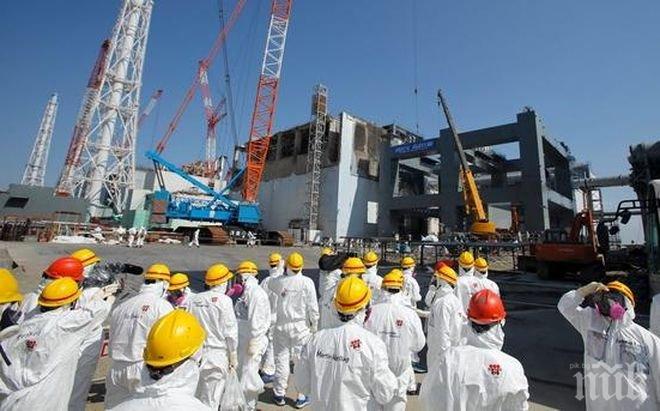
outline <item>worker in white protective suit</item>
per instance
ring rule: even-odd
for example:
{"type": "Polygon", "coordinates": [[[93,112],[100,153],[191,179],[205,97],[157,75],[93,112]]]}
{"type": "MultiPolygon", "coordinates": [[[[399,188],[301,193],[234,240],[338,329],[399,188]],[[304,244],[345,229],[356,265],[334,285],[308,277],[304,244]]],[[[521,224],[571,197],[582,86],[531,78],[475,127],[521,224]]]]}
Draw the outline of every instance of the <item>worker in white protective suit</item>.
{"type": "Polygon", "coordinates": [[[25,295],[21,308],[21,315],[22,319],[27,319],[41,312],[38,300],[44,288],[53,281],[59,278],[70,278],[80,285],[84,278],[84,266],[79,260],[73,257],[68,256],[62,257],[55,260],[43,271],[41,280],[35,290],[25,295]]]}
{"type": "Polygon", "coordinates": [[[207,334],[195,317],[184,310],[174,310],[156,321],[150,329],[146,342],[137,382],[131,386],[128,397],[116,406],[106,409],[114,411],[158,411],[163,410],[186,411],[191,410],[208,411],[213,410],[194,396],[200,375],[199,363],[202,359],[202,346],[207,334]]]}
{"type": "MultiPolygon", "coordinates": [[[[298,253],[293,253],[287,257],[285,275],[276,278],[270,284],[270,290],[278,296],[276,306],[276,321],[274,330],[275,378],[273,384],[273,400],[277,405],[284,406],[290,371],[290,362],[294,363],[294,374],[297,372],[295,368],[300,356],[301,348],[318,329],[319,311],[315,286],[312,280],[302,274],[304,262],[303,257],[298,253]]],[[[296,408],[302,408],[309,404],[309,397],[305,396],[303,392],[299,392],[295,404],[296,408]]]]}
{"type": "Polygon", "coordinates": [[[458,299],[454,293],[454,288],[457,282],[457,273],[448,265],[442,264],[437,266],[430,286],[425,299],[426,304],[431,308],[427,322],[428,331],[427,346],[427,366],[431,369],[435,368],[434,364],[447,349],[460,344],[464,325],[463,309],[458,299]]]}
{"type": "Polygon", "coordinates": [[[399,270],[393,270],[384,277],[382,283],[381,300],[371,307],[371,311],[365,323],[365,328],[372,332],[384,342],[388,350],[389,368],[397,378],[398,388],[395,392],[393,399],[384,406],[384,410],[390,411],[405,411],[407,399],[406,391],[412,385],[416,385],[415,376],[410,360],[410,353],[421,351],[426,343],[421,321],[416,312],[409,307],[402,304],[392,297],[398,295],[403,288],[404,276],[399,270]]]}
{"type": "Polygon", "coordinates": [[[503,325],[506,314],[503,304],[499,296],[490,290],[485,289],[477,293],[472,297],[468,310],[469,324],[466,328],[466,345],[449,347],[439,358],[426,377],[420,392],[420,400],[423,410],[432,411],[438,410],[493,411],[515,411],[528,409],[528,382],[522,366],[518,360],[501,351],[504,341],[503,325]]]}
{"type": "Polygon", "coordinates": [[[582,336],[584,347],[584,394],[587,411],[630,410],[660,410],[660,339],[641,326],[633,322],[635,315],[635,299],[631,290],[621,282],[613,281],[605,285],[595,282],[564,294],[557,305],[561,313],[582,336]],[[612,393],[616,388],[616,397],[612,399],[612,393]]]}
{"type": "Polygon", "coordinates": [[[11,271],[0,267],[0,330],[17,325],[21,318],[21,305],[23,298],[18,282],[11,271]]]}
{"type": "MultiPolygon", "coordinates": [[[[89,392],[100,355],[103,341],[103,329],[102,324],[107,317],[107,314],[97,326],[89,330],[88,335],[84,338],[80,348],[80,354],[77,365],[77,369],[71,397],[69,410],[84,410],[89,392]]],[[[71,256],[79,261],[83,265],[82,293],[78,302],[79,306],[85,308],[89,303],[93,303],[95,297],[100,289],[100,285],[87,280],[87,279],[101,260],[91,249],[83,248],[72,253],[71,256]]],[[[120,286],[114,281],[111,286],[118,290],[120,286]]]]}
{"type": "Polygon", "coordinates": [[[127,246],[130,248],[134,247],[137,231],[138,230],[134,227],[130,227],[128,230],[128,242],[127,246]]]}
{"type": "Polygon", "coordinates": [[[319,328],[324,329],[331,328],[338,324],[336,313],[333,304],[334,294],[337,284],[341,278],[342,274],[342,265],[345,259],[345,255],[337,255],[330,247],[324,247],[319,262],[319,303],[320,313],[319,328]]]}
{"type": "Polygon", "coordinates": [[[275,369],[275,362],[273,342],[273,330],[275,326],[276,316],[277,295],[270,290],[270,284],[273,279],[279,277],[284,274],[284,266],[285,262],[280,253],[272,253],[269,257],[269,275],[260,284],[269,297],[271,312],[271,325],[268,332],[268,345],[265,353],[263,357],[260,372],[261,377],[264,384],[272,383],[274,379],[275,369]]]}
{"type": "Polygon", "coordinates": [[[396,377],[389,368],[387,349],[384,342],[364,327],[372,292],[366,283],[356,276],[348,276],[340,281],[334,302],[341,324],[333,328],[322,330],[312,336],[308,343],[304,346],[296,370],[295,381],[298,388],[311,398],[311,409],[329,411],[359,411],[369,409],[378,409],[390,402],[399,388],[396,377]]]}
{"type": "Polygon", "coordinates": [[[369,251],[363,256],[362,260],[365,266],[366,271],[362,278],[369,286],[372,291],[372,300],[375,302],[379,301],[379,297],[382,279],[378,274],[378,266],[379,258],[377,254],[373,251],[369,251]]]}
{"type": "Polygon", "coordinates": [[[98,290],[84,307],[78,307],[76,303],[81,294],[78,284],[70,278],[61,278],[55,280],[46,286],[41,293],[38,302],[40,312],[16,326],[13,333],[1,342],[8,362],[0,360],[0,410],[32,410],[45,409],[57,411],[68,410],[81,344],[91,329],[101,324],[108,313],[116,291],[116,286],[98,290]]]}
{"type": "Polygon", "coordinates": [[[650,331],[660,338],[660,294],[656,294],[652,301],[650,313],[650,331]]]}
{"type": "Polygon", "coordinates": [[[465,312],[467,311],[467,307],[472,296],[483,289],[489,289],[499,295],[500,293],[498,285],[493,281],[488,278],[488,262],[483,258],[472,259],[472,254],[465,252],[459,258],[459,270],[463,270],[464,274],[459,276],[455,292],[465,312]]]}
{"type": "Polygon", "coordinates": [[[189,303],[194,296],[194,292],[190,288],[190,283],[187,274],[181,273],[176,273],[171,275],[169,285],[167,290],[166,299],[174,308],[188,309],[189,303]]]}
{"type": "Polygon", "coordinates": [[[136,246],[141,249],[144,245],[145,240],[147,235],[147,231],[145,227],[141,226],[137,233],[137,237],[136,246]]]}
{"type": "Polygon", "coordinates": [[[194,231],[192,241],[187,245],[191,248],[194,244],[198,249],[200,247],[199,240],[200,229],[198,228],[194,231]]]}
{"type": "MultiPolygon", "coordinates": [[[[417,303],[422,299],[419,285],[415,277],[416,262],[412,257],[406,256],[401,259],[400,266],[404,276],[404,287],[402,293],[402,302],[413,309],[417,310],[417,303]]],[[[411,359],[414,371],[422,373],[426,371],[420,361],[419,352],[411,352],[411,359]]],[[[409,387],[409,391],[416,391],[416,383],[409,387]]]]}
{"type": "Polygon", "coordinates": [[[269,299],[267,294],[259,285],[257,280],[258,268],[254,262],[246,261],[240,263],[236,271],[239,280],[242,284],[242,294],[235,299],[234,308],[238,324],[238,335],[239,341],[238,358],[239,366],[238,373],[245,396],[248,403],[248,409],[255,410],[258,396],[264,390],[263,383],[259,375],[260,364],[267,348],[268,342],[267,334],[271,324],[271,315],[269,299]]]}
{"type": "Polygon", "coordinates": [[[146,344],[148,332],[153,324],[161,317],[173,310],[172,305],[165,300],[164,296],[169,285],[170,269],[164,264],[157,263],[149,267],[145,274],[145,280],[137,295],[128,299],[114,308],[110,317],[109,355],[111,362],[106,378],[106,389],[105,404],[106,408],[112,408],[127,398],[135,384],[139,384],[143,351],[146,344]]]}
{"type": "Polygon", "coordinates": [[[238,345],[238,329],[232,301],[226,294],[228,282],[233,278],[233,274],[224,264],[215,264],[208,268],[205,277],[205,285],[206,291],[196,294],[189,303],[189,310],[197,319],[208,334],[204,346],[204,358],[200,370],[200,377],[196,395],[205,405],[214,410],[218,410],[224,390],[229,368],[236,369],[238,365],[237,349],[238,345]]]}

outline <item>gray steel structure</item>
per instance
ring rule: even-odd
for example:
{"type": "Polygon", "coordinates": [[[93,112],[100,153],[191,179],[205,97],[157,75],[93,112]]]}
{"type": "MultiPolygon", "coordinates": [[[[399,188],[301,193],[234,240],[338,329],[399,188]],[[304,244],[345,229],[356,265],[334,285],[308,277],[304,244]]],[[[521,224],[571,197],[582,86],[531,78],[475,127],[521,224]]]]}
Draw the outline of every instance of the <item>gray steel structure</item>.
{"type": "Polygon", "coordinates": [[[323,160],[323,151],[325,146],[328,109],[327,105],[328,91],[324,85],[318,84],[314,89],[314,93],[312,97],[312,117],[309,130],[309,143],[307,157],[306,171],[308,174],[308,198],[305,209],[307,220],[307,227],[311,230],[317,230],[318,226],[322,160],[323,160]]]}
{"type": "MultiPolygon", "coordinates": [[[[550,137],[541,119],[533,110],[527,108],[517,115],[516,122],[487,128],[460,133],[460,138],[468,154],[468,161],[477,181],[482,199],[488,206],[491,214],[515,205],[520,212],[523,229],[529,231],[569,227],[573,216],[573,196],[570,170],[569,153],[565,145],[558,143],[550,137]],[[519,158],[509,159],[496,154],[492,147],[516,142],[519,150],[519,158]]],[[[412,216],[421,219],[432,217],[439,218],[443,226],[452,231],[466,231],[467,223],[464,213],[464,201],[459,182],[459,161],[450,130],[442,129],[439,138],[402,146],[384,149],[380,170],[380,181],[391,184],[381,184],[379,227],[380,235],[390,235],[394,232],[406,233],[411,231],[408,220],[412,216]],[[420,178],[437,181],[438,192],[428,192],[423,185],[419,184],[420,178]],[[406,190],[402,190],[402,178],[407,172],[412,176],[407,179],[406,190]]],[[[425,232],[424,227],[417,227],[417,231],[425,232]]]]}
{"type": "Polygon", "coordinates": [[[54,196],[54,188],[33,186],[14,184],[10,184],[7,191],[0,192],[0,217],[14,217],[29,218],[35,220],[43,220],[85,222],[87,218],[87,210],[89,206],[89,202],[80,198],[54,196]]]}

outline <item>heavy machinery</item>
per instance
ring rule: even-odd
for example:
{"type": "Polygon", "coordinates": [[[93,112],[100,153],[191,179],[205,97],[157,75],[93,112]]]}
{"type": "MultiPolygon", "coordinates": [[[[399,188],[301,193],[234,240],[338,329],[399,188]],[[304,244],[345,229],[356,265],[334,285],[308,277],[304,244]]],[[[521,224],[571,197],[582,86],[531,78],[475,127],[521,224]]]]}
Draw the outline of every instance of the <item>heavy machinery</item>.
{"type": "Polygon", "coordinates": [[[463,191],[466,207],[466,213],[472,215],[473,222],[470,229],[472,233],[478,236],[485,237],[494,236],[496,233],[496,228],[494,223],[489,221],[472,172],[470,168],[452,116],[447,103],[442,93],[442,90],[438,90],[438,105],[442,108],[453,137],[458,155],[461,163],[461,175],[463,186],[463,191]]]}

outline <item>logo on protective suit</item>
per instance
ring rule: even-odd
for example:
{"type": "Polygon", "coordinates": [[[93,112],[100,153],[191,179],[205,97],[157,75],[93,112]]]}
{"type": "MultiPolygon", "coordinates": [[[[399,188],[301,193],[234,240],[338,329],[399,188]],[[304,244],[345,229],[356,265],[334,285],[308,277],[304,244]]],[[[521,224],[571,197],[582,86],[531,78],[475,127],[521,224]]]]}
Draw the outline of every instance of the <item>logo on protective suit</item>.
{"type": "Polygon", "coordinates": [[[211,301],[214,303],[216,303],[218,301],[218,297],[212,297],[211,301]]]}
{"type": "Polygon", "coordinates": [[[30,339],[26,340],[26,347],[28,351],[34,351],[37,345],[37,341],[33,339],[30,339]]]}
{"type": "Polygon", "coordinates": [[[143,305],[141,309],[143,313],[145,313],[149,310],[150,306],[151,305],[143,305]]]}
{"type": "Polygon", "coordinates": [[[494,376],[498,376],[501,374],[502,370],[501,366],[498,364],[490,364],[488,367],[489,372],[494,376]]]}
{"type": "Polygon", "coordinates": [[[351,348],[355,350],[359,350],[361,346],[361,343],[360,339],[355,339],[357,340],[352,340],[350,343],[351,348]]]}
{"type": "Polygon", "coordinates": [[[397,318],[395,325],[396,323],[396,326],[400,328],[401,327],[402,327],[404,322],[402,321],[404,320],[398,319],[397,318]]]}

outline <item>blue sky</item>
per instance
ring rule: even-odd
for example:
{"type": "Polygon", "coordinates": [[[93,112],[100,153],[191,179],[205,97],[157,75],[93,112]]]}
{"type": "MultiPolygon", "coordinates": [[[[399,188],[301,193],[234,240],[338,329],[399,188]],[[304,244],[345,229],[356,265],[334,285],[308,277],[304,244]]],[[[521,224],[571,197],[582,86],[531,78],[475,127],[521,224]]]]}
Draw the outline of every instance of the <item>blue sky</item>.
{"type": "MultiPolygon", "coordinates": [[[[630,144],[657,139],[660,128],[660,28],[660,1],[650,0],[627,2],[608,0],[509,0],[503,1],[377,0],[295,1],[284,66],[276,129],[307,121],[312,86],[320,80],[329,87],[331,111],[346,110],[379,123],[396,122],[414,128],[417,116],[422,134],[433,137],[445,123],[435,106],[436,88],[444,88],[460,128],[464,130],[510,122],[524,105],[532,106],[540,113],[553,136],[566,142],[579,159],[589,161],[600,176],[628,172],[627,153],[630,144]],[[413,97],[415,72],[419,81],[418,114],[413,97]]],[[[0,187],[20,179],[48,94],[57,90],[61,99],[46,181],[53,184],[59,172],[89,71],[101,40],[109,35],[120,5],[120,0],[90,1],[79,0],[57,1],[36,0],[29,2],[0,2],[0,91],[0,140],[4,154],[0,187]]],[[[158,87],[166,90],[160,104],[140,132],[138,160],[162,133],[192,79],[198,59],[205,55],[218,29],[217,0],[157,0],[154,9],[144,74],[143,101],[158,87]]],[[[268,0],[249,0],[238,25],[230,36],[229,49],[241,139],[245,139],[265,34],[268,0]]],[[[200,100],[196,97],[165,154],[178,163],[203,156],[204,123],[200,100]]],[[[211,82],[217,99],[222,89],[222,59],[211,69],[211,82]]],[[[609,206],[633,194],[628,190],[609,190],[605,193],[609,206]]],[[[220,128],[221,146],[229,141],[226,125],[220,128]]],[[[235,0],[224,0],[231,9],[235,0]]]]}

